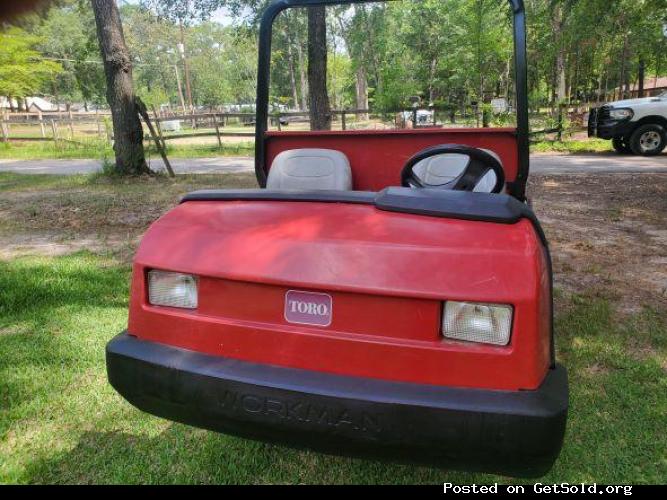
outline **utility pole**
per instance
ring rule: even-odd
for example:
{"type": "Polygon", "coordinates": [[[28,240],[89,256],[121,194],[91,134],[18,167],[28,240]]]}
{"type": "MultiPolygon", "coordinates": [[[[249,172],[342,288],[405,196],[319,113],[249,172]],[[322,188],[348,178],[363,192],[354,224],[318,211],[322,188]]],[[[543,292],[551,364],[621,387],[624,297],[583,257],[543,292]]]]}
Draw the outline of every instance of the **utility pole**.
{"type": "Polygon", "coordinates": [[[182,86],[177,64],[174,64],[174,70],[175,72],[177,85],[180,101],[184,116],[186,114],[187,114],[182,88],[182,86]]]}
{"type": "Polygon", "coordinates": [[[183,63],[185,80],[186,92],[189,107],[192,114],[194,112],[191,88],[191,83],[190,76],[189,67],[186,55],[185,45],[184,28],[182,20],[179,24],[180,30],[180,42],[178,46],[178,49],[182,59],[183,63]]]}

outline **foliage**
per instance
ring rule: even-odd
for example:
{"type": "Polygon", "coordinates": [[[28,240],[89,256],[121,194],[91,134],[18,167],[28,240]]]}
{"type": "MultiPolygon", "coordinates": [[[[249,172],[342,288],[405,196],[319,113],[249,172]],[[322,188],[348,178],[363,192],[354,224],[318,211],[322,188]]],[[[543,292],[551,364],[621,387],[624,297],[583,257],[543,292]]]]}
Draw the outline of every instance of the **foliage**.
{"type": "Polygon", "coordinates": [[[96,32],[94,17],[88,2],[69,2],[59,8],[52,8],[35,31],[40,38],[40,42],[37,46],[42,56],[58,60],[64,69],[54,80],[48,92],[54,92],[57,101],[93,103],[99,105],[105,103],[105,82],[96,32]]]}
{"type": "MultiPolygon", "coordinates": [[[[193,100],[197,105],[214,106],[230,103],[253,103],[256,75],[256,42],[253,35],[244,30],[225,27],[213,22],[205,21],[188,27],[184,34],[192,83],[193,100]]],[[[138,87],[138,93],[147,103],[157,106],[164,104],[181,105],[176,77],[177,72],[184,88],[184,71],[178,47],[180,40],[179,27],[169,20],[158,16],[151,11],[135,5],[126,5],[122,10],[126,41],[135,61],[135,77],[138,87]]]]}
{"type": "MultiPolygon", "coordinates": [[[[378,111],[389,111],[408,106],[415,95],[442,108],[454,108],[513,95],[511,12],[504,0],[408,0],[393,2],[336,6],[328,8],[329,92],[335,107],[361,107],[367,103],[378,111]]],[[[663,19],[667,19],[667,0],[526,0],[528,29],[530,104],[533,110],[565,101],[573,105],[620,98],[638,78],[640,65],[645,68],[646,78],[667,74],[667,41],[662,33],[663,19]]],[[[254,102],[258,21],[269,0],[143,0],[121,7],[127,43],[133,56],[135,78],[139,94],[150,104],[180,106],[176,72],[185,88],[184,66],[178,47],[183,29],[195,105],[250,104],[254,102]],[[216,10],[224,7],[230,17],[224,25],[210,19],[216,10]]],[[[103,77],[89,2],[82,0],[62,0],[47,11],[21,23],[26,33],[41,56],[61,60],[63,70],[54,77],[35,79],[30,92],[56,93],[65,101],[104,102],[103,77]]],[[[308,98],[306,10],[291,9],[279,15],[274,29],[271,86],[272,102],[296,109],[304,108],[308,98]]]]}
{"type": "Polygon", "coordinates": [[[58,63],[53,61],[41,60],[39,52],[35,50],[35,46],[41,41],[39,37],[26,33],[22,28],[12,27],[0,32],[0,95],[21,98],[33,95],[55,75],[61,71],[61,67],[58,63]]]}

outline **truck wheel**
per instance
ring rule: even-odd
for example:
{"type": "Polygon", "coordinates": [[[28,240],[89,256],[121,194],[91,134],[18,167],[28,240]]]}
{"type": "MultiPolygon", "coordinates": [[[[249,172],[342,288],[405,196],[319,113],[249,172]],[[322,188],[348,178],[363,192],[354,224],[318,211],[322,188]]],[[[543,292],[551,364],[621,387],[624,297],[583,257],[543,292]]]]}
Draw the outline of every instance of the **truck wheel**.
{"type": "Polygon", "coordinates": [[[638,155],[649,156],[654,156],[659,154],[664,150],[667,145],[667,134],[664,128],[656,124],[646,124],[638,128],[632,135],[630,142],[630,146],[633,152],[638,155]]]}
{"type": "Polygon", "coordinates": [[[621,137],[614,137],[612,140],[612,144],[616,152],[620,154],[631,154],[632,151],[625,138],[621,137]]]}

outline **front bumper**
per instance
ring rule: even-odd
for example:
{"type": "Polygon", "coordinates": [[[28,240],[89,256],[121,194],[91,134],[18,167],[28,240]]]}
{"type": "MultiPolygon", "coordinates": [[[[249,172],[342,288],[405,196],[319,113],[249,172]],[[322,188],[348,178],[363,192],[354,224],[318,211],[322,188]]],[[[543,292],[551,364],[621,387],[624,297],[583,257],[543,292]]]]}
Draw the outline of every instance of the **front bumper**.
{"type": "Polygon", "coordinates": [[[605,119],[593,123],[589,123],[588,134],[589,137],[597,137],[602,139],[609,140],[618,137],[629,137],[636,127],[636,123],[629,120],[617,120],[605,119]]]}
{"type": "Polygon", "coordinates": [[[626,121],[621,122],[615,121],[610,122],[603,122],[598,124],[597,135],[600,138],[609,140],[618,137],[628,137],[634,129],[634,123],[626,121]]]}
{"type": "Polygon", "coordinates": [[[350,377],[253,363],[203,354],[138,339],[123,332],[107,344],[107,368],[109,381],[118,392],[137,408],[157,416],[211,430],[336,454],[384,458],[397,461],[536,478],[548,471],[559,454],[565,430],[568,405],[567,375],[563,366],[550,370],[541,387],[535,391],[498,391],[444,387],[350,377]]]}

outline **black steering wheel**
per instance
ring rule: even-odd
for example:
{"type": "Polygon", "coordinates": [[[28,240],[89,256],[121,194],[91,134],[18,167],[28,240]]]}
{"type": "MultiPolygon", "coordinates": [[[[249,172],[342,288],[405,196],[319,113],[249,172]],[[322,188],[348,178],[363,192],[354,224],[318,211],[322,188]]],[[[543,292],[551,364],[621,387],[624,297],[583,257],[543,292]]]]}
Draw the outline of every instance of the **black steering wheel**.
{"type": "Polygon", "coordinates": [[[484,150],[463,145],[451,144],[445,144],[430,147],[421,151],[408,160],[401,173],[401,183],[403,187],[432,188],[466,191],[473,191],[482,178],[490,171],[494,171],[496,178],[496,183],[491,193],[501,193],[505,184],[505,175],[502,165],[495,157],[484,150]],[[420,179],[414,172],[414,167],[423,160],[434,156],[452,154],[468,156],[469,160],[462,173],[452,181],[439,185],[431,185],[420,179]]]}

